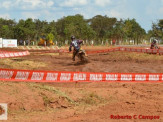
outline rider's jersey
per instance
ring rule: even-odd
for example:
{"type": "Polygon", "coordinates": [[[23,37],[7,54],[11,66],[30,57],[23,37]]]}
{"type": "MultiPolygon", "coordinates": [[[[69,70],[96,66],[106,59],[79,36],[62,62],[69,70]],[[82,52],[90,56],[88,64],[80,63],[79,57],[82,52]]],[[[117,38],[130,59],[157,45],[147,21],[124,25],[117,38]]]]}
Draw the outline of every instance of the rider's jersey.
{"type": "Polygon", "coordinates": [[[157,44],[153,42],[151,44],[151,49],[152,49],[156,48],[154,47],[157,46],[157,44]]]}
{"type": "Polygon", "coordinates": [[[78,51],[80,48],[80,44],[84,41],[80,40],[73,40],[70,45],[70,49],[72,47],[74,47],[74,50],[78,51]]]}

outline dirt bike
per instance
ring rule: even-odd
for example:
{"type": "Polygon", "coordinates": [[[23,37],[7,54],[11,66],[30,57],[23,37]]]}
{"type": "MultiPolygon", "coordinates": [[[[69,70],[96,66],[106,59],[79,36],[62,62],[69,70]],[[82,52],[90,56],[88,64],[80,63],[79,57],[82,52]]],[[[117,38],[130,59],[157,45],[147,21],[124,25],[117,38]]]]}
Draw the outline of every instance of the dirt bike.
{"type": "Polygon", "coordinates": [[[153,48],[156,49],[160,49],[157,45],[153,48]]]}
{"type": "Polygon", "coordinates": [[[161,49],[156,45],[152,46],[151,45],[150,49],[161,49]]]}
{"type": "Polygon", "coordinates": [[[81,49],[80,50],[77,55],[78,58],[83,62],[88,62],[87,55],[85,51],[86,50],[81,49]]]}

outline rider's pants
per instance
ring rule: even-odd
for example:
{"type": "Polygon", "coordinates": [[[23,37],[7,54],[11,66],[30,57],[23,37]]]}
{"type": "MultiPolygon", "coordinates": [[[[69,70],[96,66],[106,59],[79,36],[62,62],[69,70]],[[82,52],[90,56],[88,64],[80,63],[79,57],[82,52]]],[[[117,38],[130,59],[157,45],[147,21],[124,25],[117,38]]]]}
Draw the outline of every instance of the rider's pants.
{"type": "Polygon", "coordinates": [[[75,57],[78,53],[79,51],[74,50],[73,53],[72,60],[75,61],[75,57]]]}

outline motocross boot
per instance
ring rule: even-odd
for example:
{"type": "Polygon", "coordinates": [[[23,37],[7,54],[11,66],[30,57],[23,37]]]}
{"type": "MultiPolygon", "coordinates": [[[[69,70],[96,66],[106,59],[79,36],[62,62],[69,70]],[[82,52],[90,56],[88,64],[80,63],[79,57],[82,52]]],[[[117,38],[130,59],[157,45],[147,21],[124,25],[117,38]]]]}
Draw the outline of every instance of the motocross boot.
{"type": "Polygon", "coordinates": [[[75,61],[75,57],[73,57],[72,60],[75,61]]]}
{"type": "Polygon", "coordinates": [[[72,60],[75,61],[75,52],[73,52],[73,55],[72,60]]]}

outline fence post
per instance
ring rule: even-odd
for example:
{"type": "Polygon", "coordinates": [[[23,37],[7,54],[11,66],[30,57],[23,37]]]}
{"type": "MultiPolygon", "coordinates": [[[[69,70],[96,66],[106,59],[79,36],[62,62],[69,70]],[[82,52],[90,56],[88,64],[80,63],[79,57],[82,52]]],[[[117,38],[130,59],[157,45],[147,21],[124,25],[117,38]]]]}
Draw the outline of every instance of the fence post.
{"type": "Polygon", "coordinates": [[[92,42],[92,47],[94,45],[94,41],[92,40],[91,44],[92,42]]]}
{"type": "Polygon", "coordinates": [[[46,41],[44,41],[44,45],[46,46],[46,41]]]}

